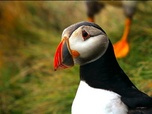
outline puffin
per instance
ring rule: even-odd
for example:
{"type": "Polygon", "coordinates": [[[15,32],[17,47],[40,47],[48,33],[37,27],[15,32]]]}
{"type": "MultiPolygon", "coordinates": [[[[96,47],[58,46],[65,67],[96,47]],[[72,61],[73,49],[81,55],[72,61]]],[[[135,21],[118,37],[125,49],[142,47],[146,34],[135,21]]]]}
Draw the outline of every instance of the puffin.
{"type": "MultiPolygon", "coordinates": [[[[135,13],[138,2],[139,1],[128,1],[124,0],[116,1],[109,1],[111,0],[102,1],[86,0],[85,5],[86,3],[86,12],[88,19],[89,22],[95,22],[95,15],[99,13],[105,6],[107,4],[108,4],[118,7],[122,7],[122,8],[124,12],[125,18],[126,18],[124,24],[125,27],[124,28],[123,34],[120,40],[115,43],[114,46],[114,50],[116,58],[121,58],[126,57],[129,52],[130,48],[128,40],[128,36],[130,32],[131,25],[133,17],[135,13]]],[[[118,15],[120,14],[115,14],[118,15]]]]}
{"type": "Polygon", "coordinates": [[[76,64],[80,66],[79,70],[80,78],[80,82],[74,99],[72,104],[71,111],[72,114],[152,114],[152,98],[146,94],[140,91],[131,81],[122,69],[118,63],[114,53],[113,46],[105,31],[98,25],[92,22],[83,21],[70,25],[69,27],[65,28],[62,34],[61,42],[59,44],[56,50],[54,57],[54,70],[56,71],[60,69],[64,69],[72,67],[76,64]]]}

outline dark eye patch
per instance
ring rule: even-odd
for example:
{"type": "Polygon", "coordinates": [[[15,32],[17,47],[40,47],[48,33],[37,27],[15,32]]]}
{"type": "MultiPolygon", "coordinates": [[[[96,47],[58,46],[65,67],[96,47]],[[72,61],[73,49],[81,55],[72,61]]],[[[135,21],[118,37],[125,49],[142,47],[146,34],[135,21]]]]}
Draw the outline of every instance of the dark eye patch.
{"type": "Polygon", "coordinates": [[[84,29],[82,32],[82,36],[84,40],[88,39],[90,36],[84,29]]]}

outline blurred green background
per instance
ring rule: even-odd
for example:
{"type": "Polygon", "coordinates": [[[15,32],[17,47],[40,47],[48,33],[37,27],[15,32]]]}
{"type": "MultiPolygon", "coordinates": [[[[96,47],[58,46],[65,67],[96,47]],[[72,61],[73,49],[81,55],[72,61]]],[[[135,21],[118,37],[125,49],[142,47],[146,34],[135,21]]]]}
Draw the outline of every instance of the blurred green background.
{"type": "MultiPolygon", "coordinates": [[[[53,69],[53,59],[56,48],[60,40],[63,29],[70,25],[79,21],[87,20],[86,11],[84,1],[79,2],[73,1],[68,1],[64,2],[58,1],[50,1],[44,2],[40,1],[34,2],[1,2],[0,3],[0,114],[70,114],[71,105],[76,92],[79,81],[78,65],[73,68],[61,71],[61,70],[55,72],[53,69]]],[[[134,17],[130,35],[129,34],[129,39],[131,50],[128,56],[117,61],[138,88],[143,91],[152,96],[152,4],[151,0],[146,2],[139,2],[136,13],[134,17]]],[[[125,17],[122,9],[108,5],[101,13],[96,16],[96,23],[100,25],[106,32],[113,43],[120,39],[123,31],[125,17]]]]}

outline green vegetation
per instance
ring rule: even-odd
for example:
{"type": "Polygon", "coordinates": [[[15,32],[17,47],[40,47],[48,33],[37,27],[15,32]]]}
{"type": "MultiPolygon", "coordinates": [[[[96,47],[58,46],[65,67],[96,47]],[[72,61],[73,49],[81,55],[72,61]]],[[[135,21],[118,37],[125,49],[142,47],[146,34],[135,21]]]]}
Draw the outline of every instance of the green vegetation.
{"type": "MultiPolygon", "coordinates": [[[[53,59],[56,47],[60,41],[61,35],[64,28],[76,22],[88,19],[87,18],[85,12],[84,2],[68,1],[70,3],[58,1],[53,2],[37,2],[0,2],[0,72],[0,114],[70,114],[71,106],[79,81],[79,77],[78,66],[67,70],[54,72],[53,67],[53,59]]],[[[139,3],[137,11],[134,17],[133,23],[129,39],[131,50],[127,57],[118,60],[121,66],[138,88],[150,95],[152,95],[152,45],[151,41],[152,35],[152,2],[143,2],[139,3]]],[[[96,21],[107,33],[112,42],[119,40],[122,34],[124,19],[122,8],[116,8],[109,6],[104,9],[102,13],[96,16],[96,21]]]]}

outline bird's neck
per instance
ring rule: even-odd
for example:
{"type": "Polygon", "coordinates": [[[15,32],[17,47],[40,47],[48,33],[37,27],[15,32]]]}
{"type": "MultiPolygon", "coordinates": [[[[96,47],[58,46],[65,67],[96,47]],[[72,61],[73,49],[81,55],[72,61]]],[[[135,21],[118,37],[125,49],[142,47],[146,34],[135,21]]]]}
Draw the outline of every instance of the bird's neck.
{"type": "Polygon", "coordinates": [[[123,72],[120,67],[115,57],[112,44],[111,43],[110,41],[109,44],[109,45],[107,50],[104,55],[97,60],[93,62],[89,63],[85,65],[80,66],[80,79],[85,81],[86,83],[92,87],[97,88],[102,88],[102,85],[104,88],[107,81],[107,83],[111,82],[109,80],[113,81],[112,80],[120,73],[118,72],[123,72]]]}

